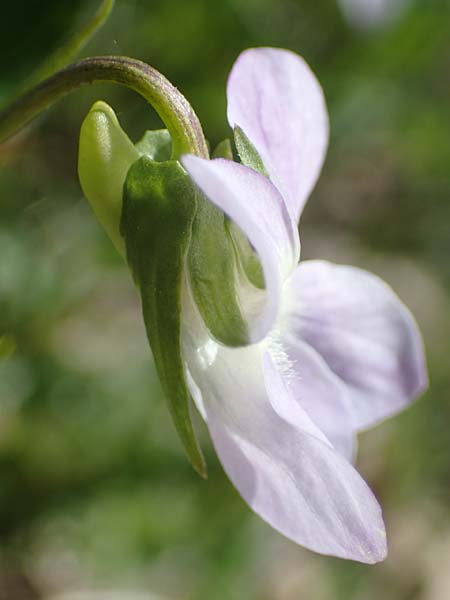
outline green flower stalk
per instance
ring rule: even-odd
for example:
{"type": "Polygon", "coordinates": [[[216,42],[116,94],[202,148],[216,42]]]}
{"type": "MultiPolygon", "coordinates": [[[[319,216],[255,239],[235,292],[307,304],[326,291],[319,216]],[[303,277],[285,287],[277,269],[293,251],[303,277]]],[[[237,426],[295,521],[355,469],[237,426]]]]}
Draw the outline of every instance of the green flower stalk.
{"type": "Polygon", "coordinates": [[[50,106],[60,99],[82,87],[96,83],[113,83],[121,85],[137,92],[152,105],[170,132],[172,139],[172,158],[177,158],[184,153],[190,153],[202,157],[208,157],[208,150],[200,123],[191,106],[178,90],[159,72],[141,61],[125,57],[107,56],[84,59],[59,71],[27,92],[0,113],[0,142],[4,141],[50,106]]]}

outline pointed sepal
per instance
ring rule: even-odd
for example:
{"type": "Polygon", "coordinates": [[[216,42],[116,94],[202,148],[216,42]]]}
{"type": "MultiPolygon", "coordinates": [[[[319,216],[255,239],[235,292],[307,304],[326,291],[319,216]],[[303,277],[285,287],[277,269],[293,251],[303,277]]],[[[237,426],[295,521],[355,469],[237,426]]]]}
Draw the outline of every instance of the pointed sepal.
{"type": "Polygon", "coordinates": [[[227,138],[217,144],[217,145],[212,153],[211,158],[224,158],[228,160],[233,160],[233,152],[230,140],[227,138]]]}
{"type": "Polygon", "coordinates": [[[156,367],[177,430],[189,459],[194,467],[202,476],[206,477],[206,466],[193,429],[190,412],[191,398],[186,384],[185,367],[181,355],[181,295],[184,278],[185,258],[196,208],[196,192],[188,176],[177,161],[157,162],[143,155],[130,169],[125,182],[121,228],[126,247],[127,259],[141,294],[143,313],[148,338],[152,349],[156,367]]]}
{"type": "Polygon", "coordinates": [[[155,161],[162,162],[170,159],[172,152],[172,142],[170,134],[167,129],[162,129],[158,130],[150,130],[146,131],[142,138],[135,146],[140,155],[145,155],[155,161]]]}
{"type": "Polygon", "coordinates": [[[265,289],[265,285],[264,276],[261,263],[258,256],[245,235],[242,231],[236,224],[229,220],[228,223],[228,227],[235,246],[237,257],[242,270],[250,283],[258,289],[265,289]]]}
{"type": "Polygon", "coordinates": [[[200,313],[207,327],[214,338],[227,346],[234,347],[244,346],[250,343],[249,334],[247,324],[240,301],[238,292],[239,286],[238,259],[228,227],[228,218],[204,196],[202,192],[198,190],[198,209],[193,223],[192,236],[188,256],[188,261],[191,290],[200,313]]]}
{"type": "Polygon", "coordinates": [[[260,156],[256,149],[244,132],[239,126],[235,126],[233,131],[234,133],[234,139],[239,156],[243,164],[264,175],[267,176],[267,172],[260,156]]]}

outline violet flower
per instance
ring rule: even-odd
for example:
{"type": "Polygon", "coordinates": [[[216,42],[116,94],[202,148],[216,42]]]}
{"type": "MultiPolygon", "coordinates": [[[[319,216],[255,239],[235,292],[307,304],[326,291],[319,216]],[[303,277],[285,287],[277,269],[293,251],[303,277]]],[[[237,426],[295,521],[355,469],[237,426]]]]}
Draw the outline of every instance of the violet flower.
{"type": "MultiPolygon", "coordinates": [[[[147,133],[134,145],[120,126],[113,109],[101,102],[94,105],[82,125],[79,148],[79,175],[82,188],[101,224],[129,265],[141,297],[144,320],[155,363],[173,419],[188,458],[202,476],[207,471],[190,417],[191,394],[208,426],[216,451],[229,477],[253,510],[282,534],[314,551],[369,563],[380,561],[386,556],[386,536],[379,503],[352,465],[357,433],[400,411],[427,387],[427,376],[420,333],[411,315],[389,287],[375,276],[355,268],[318,261],[299,263],[300,247],[297,223],[322,166],[328,138],[328,120],[322,90],[303,59],[289,51],[265,48],[244,51],[233,68],[228,82],[228,116],[242,164],[225,159],[211,159],[200,122],[186,99],[160,72],[136,59],[115,56],[87,58],[53,73],[53,68],[89,37],[90,25],[50,62],[52,75],[30,88],[0,112],[0,141],[8,138],[54,102],[82,86],[98,82],[112,82],[137,91],[154,107],[168,129],[147,133]]],[[[105,0],[93,22],[94,30],[113,5],[105,0]]],[[[223,144],[219,152],[231,156],[223,144]]]]}
{"type": "Polygon", "coordinates": [[[386,536],[380,507],[374,495],[352,465],[357,433],[402,410],[427,387],[427,378],[421,337],[411,313],[381,279],[360,269],[319,261],[299,262],[300,249],[297,222],[322,167],[328,139],[327,113],[321,87],[305,62],[291,51],[260,47],[243,52],[232,69],[227,87],[229,124],[238,132],[243,132],[261,160],[266,176],[253,168],[224,159],[209,160],[184,155],[182,164],[210,201],[223,211],[245,234],[259,257],[265,279],[265,290],[251,285],[242,267],[239,300],[248,319],[251,345],[239,348],[229,348],[215,341],[202,321],[188,285],[184,285],[182,347],[189,374],[190,389],[210,432],[215,449],[227,474],[249,506],[268,523],[290,539],[314,551],[368,563],[382,561],[386,555],[386,536]]]}

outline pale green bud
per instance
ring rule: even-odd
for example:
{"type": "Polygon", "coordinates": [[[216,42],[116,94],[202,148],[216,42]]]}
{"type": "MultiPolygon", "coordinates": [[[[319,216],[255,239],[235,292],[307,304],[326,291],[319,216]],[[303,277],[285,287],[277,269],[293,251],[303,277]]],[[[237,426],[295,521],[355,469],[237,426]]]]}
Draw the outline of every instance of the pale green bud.
{"type": "Polygon", "coordinates": [[[78,173],[81,187],[97,218],[106,231],[119,253],[125,257],[125,247],[123,239],[120,233],[120,223],[122,207],[123,186],[130,166],[139,159],[140,154],[122,128],[112,108],[104,102],[98,101],[92,106],[81,127],[79,146],[78,173]]]}

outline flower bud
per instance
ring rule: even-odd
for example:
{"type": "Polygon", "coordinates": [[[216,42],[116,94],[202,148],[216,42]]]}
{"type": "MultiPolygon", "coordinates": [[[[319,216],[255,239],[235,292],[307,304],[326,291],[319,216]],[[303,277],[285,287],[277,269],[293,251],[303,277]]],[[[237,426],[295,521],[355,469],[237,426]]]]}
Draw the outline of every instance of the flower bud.
{"type": "Polygon", "coordinates": [[[125,249],[123,239],[120,234],[120,222],[122,207],[122,199],[123,187],[127,173],[131,165],[140,158],[140,154],[121,127],[113,109],[104,102],[98,101],[93,106],[86,117],[81,128],[79,144],[78,173],[83,193],[89,201],[97,218],[106,231],[119,253],[125,257],[125,249]]]}

